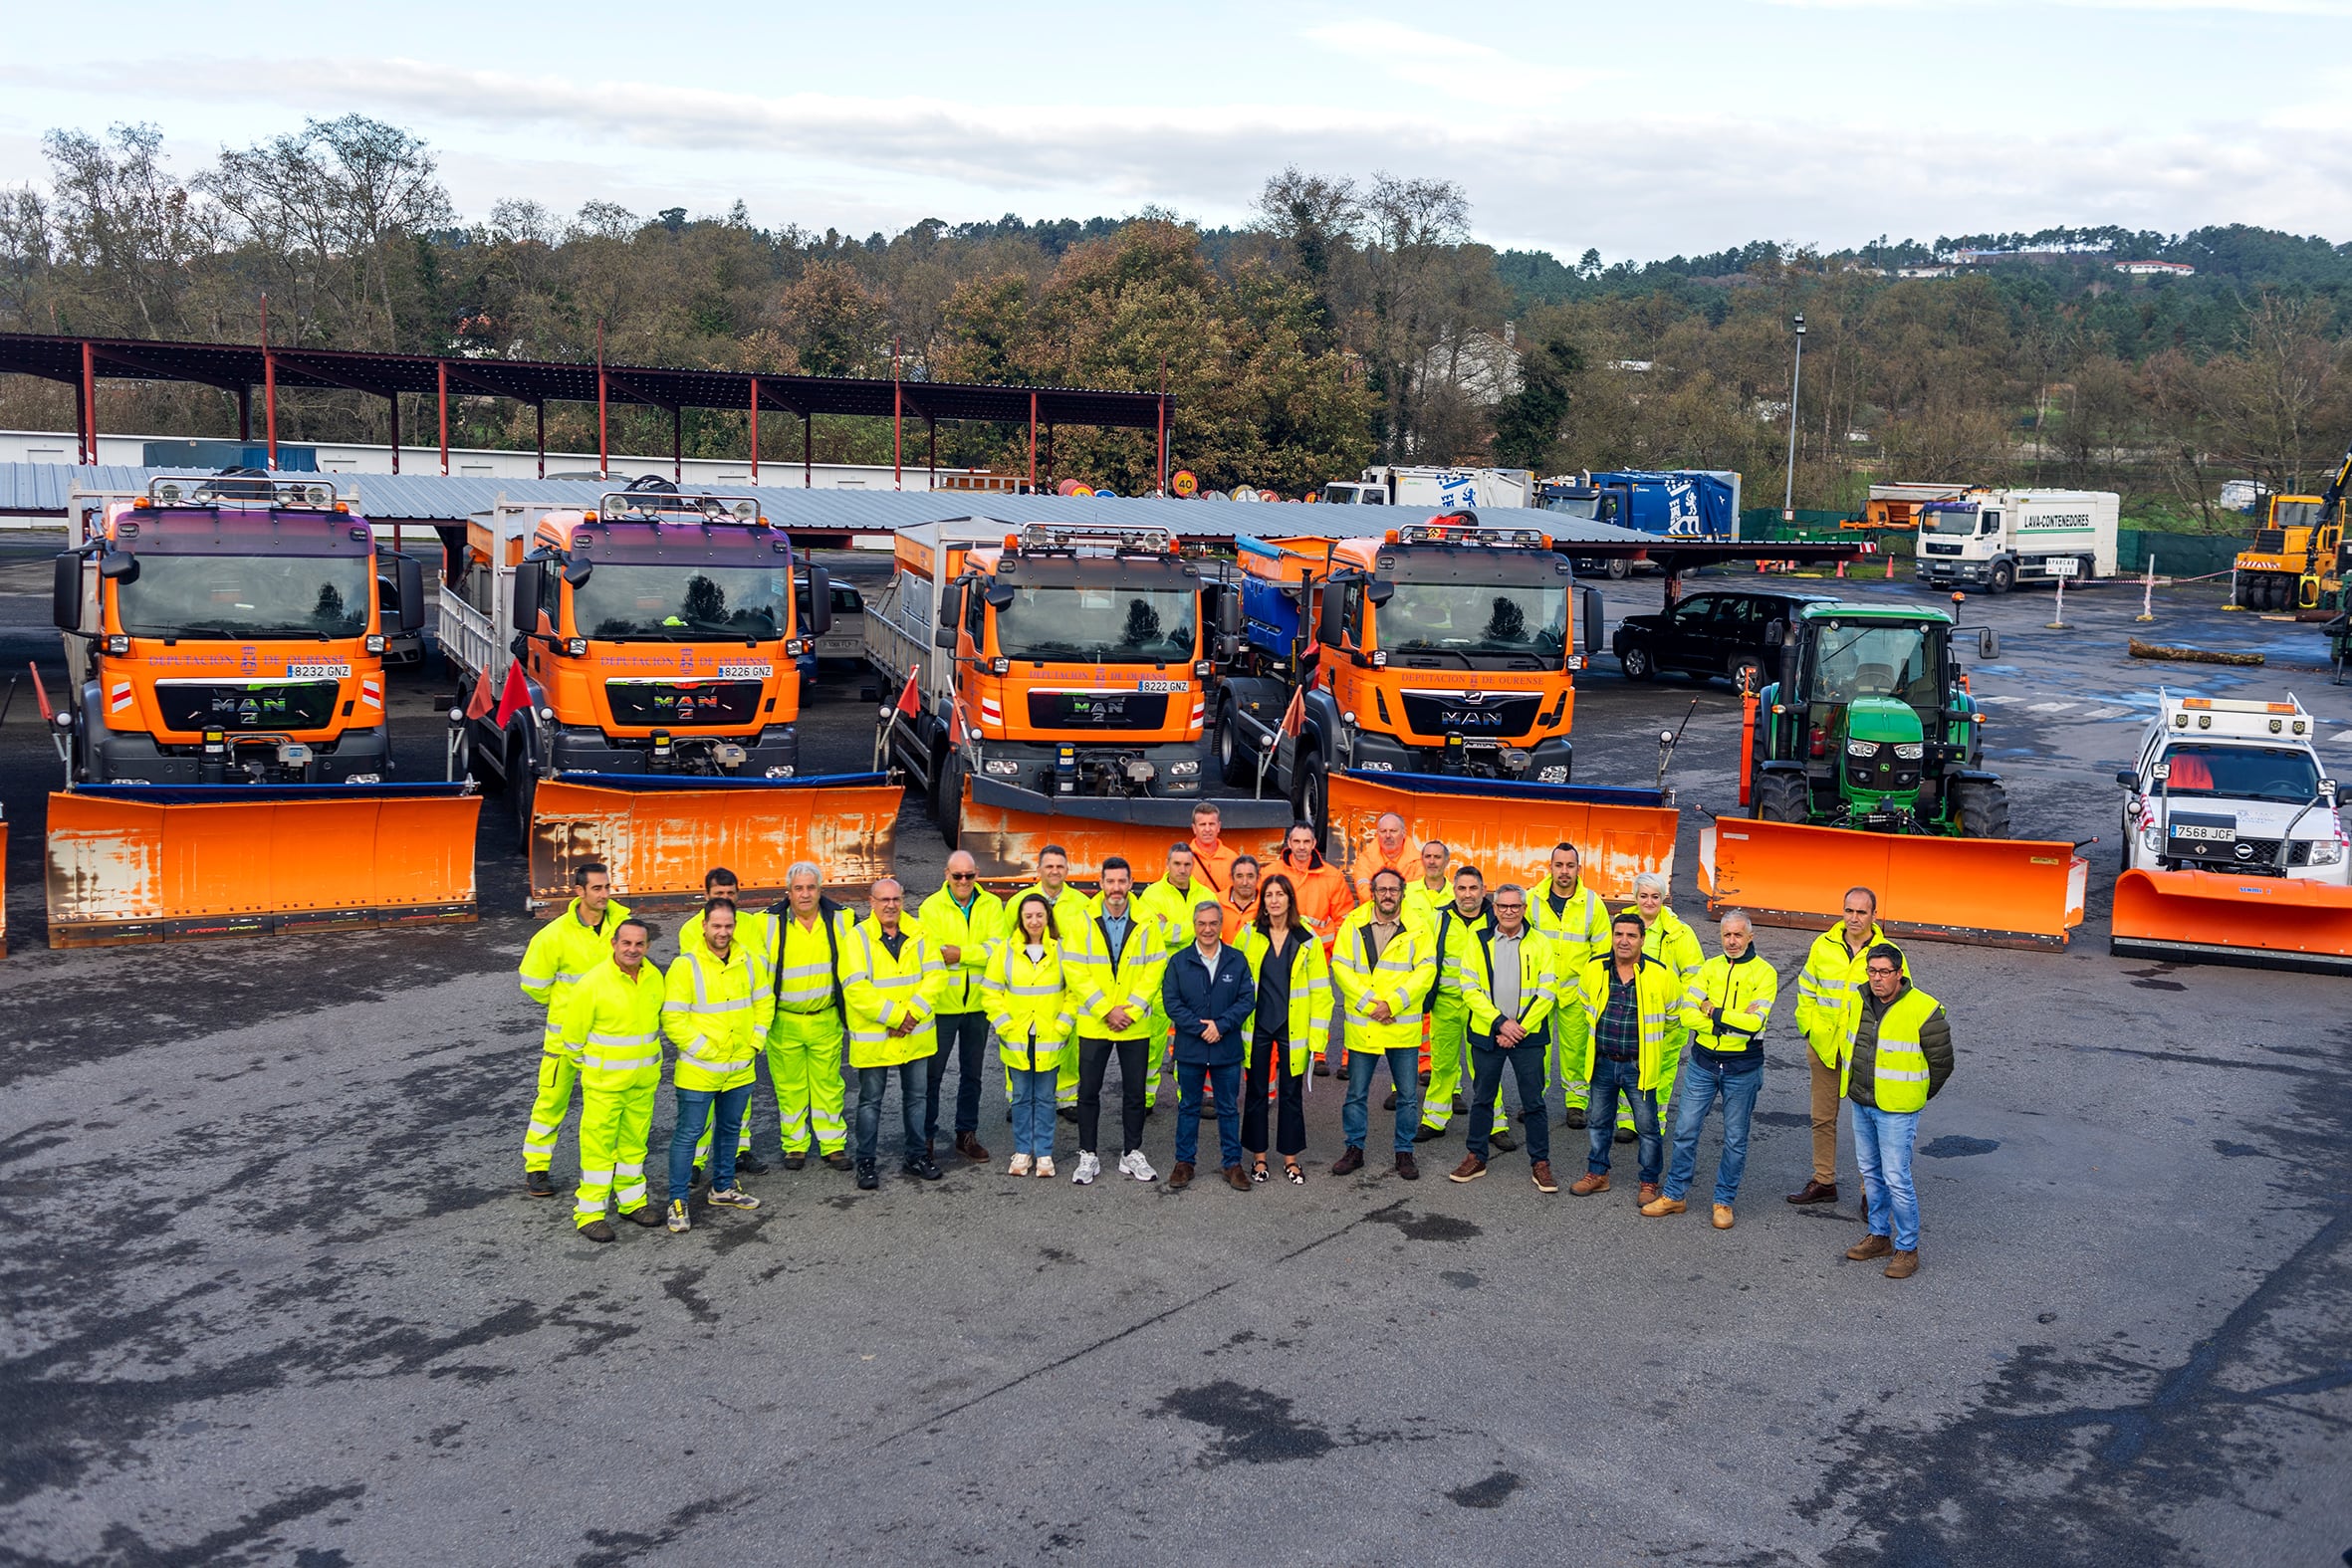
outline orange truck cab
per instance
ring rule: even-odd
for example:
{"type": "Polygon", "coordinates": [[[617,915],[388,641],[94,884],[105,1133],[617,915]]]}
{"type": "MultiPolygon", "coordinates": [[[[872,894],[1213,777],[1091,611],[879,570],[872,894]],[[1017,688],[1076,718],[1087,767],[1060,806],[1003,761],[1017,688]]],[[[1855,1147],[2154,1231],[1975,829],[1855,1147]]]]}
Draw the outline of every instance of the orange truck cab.
{"type": "Polygon", "coordinates": [[[414,634],[422,615],[421,568],[413,559],[378,552],[370,528],[327,481],[226,475],[154,479],[145,496],[109,502],[91,536],[56,559],[53,618],[65,636],[72,690],[54,715],[75,784],[377,784],[390,768],[384,702],[383,655],[387,634],[414,634]],[[397,572],[396,591],[408,619],[387,629],[379,607],[378,561],[397,572]]]}
{"type": "Polygon", "coordinates": [[[1111,529],[965,519],[901,530],[893,582],[865,615],[868,656],[884,700],[897,700],[886,732],[892,763],[923,787],[950,842],[958,838],[967,780],[1039,797],[1035,807],[1070,808],[1086,799],[1195,801],[1208,790],[1207,713],[1222,660],[1238,646],[1239,600],[1178,552],[1175,537],[1158,527],[1111,529]]]}
{"type": "Polygon", "coordinates": [[[567,774],[792,779],[799,766],[797,723],[803,641],[823,634],[829,619],[829,582],[823,568],[808,568],[812,627],[796,624],[794,556],[789,539],[746,498],[636,491],[606,494],[594,508],[504,505],[474,516],[451,545],[441,595],[440,640],[457,678],[451,767],[522,784],[516,807],[527,832],[530,781],[567,774]]]}
{"type": "Polygon", "coordinates": [[[1572,776],[1573,675],[1584,668],[1600,623],[1597,590],[1583,588],[1584,647],[1577,646],[1577,590],[1568,560],[1536,529],[1480,527],[1473,521],[1441,518],[1367,539],[1240,539],[1246,642],[1241,670],[1225,684],[1217,720],[1218,755],[1229,784],[1248,784],[1264,765],[1269,784],[1321,823],[1331,774],[1441,775],[1565,786],[1572,776]]]}

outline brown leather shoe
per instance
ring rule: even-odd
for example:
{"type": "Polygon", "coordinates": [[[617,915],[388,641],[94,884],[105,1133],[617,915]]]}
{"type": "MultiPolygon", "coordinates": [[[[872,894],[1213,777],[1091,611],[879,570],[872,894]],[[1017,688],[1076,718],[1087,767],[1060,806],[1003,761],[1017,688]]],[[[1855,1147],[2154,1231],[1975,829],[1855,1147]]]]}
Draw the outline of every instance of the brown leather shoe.
{"type": "Polygon", "coordinates": [[[1884,1271],[1885,1277],[1892,1279],[1905,1279],[1916,1273],[1920,1265],[1917,1249],[1894,1250],[1884,1271]]]}
{"type": "Polygon", "coordinates": [[[625,1213],[623,1218],[641,1227],[651,1228],[661,1226],[664,1222],[663,1209],[649,1202],[636,1209],[625,1213]]]}
{"type": "Polygon", "coordinates": [[[1571,1184],[1569,1191],[1572,1196],[1588,1196],[1608,1191],[1610,1187],[1610,1177],[1605,1174],[1592,1174],[1588,1173],[1571,1184]]]}
{"type": "Polygon", "coordinates": [[[1359,1170],[1365,1164],[1362,1149],[1349,1145],[1338,1160],[1332,1162],[1331,1173],[1336,1176],[1343,1176],[1359,1170]]]}
{"type": "Polygon", "coordinates": [[[845,1150],[836,1150],[823,1154],[823,1161],[828,1167],[836,1171],[847,1172],[854,1169],[854,1162],[845,1150]]]}
{"type": "Polygon", "coordinates": [[[1475,1180],[1487,1173],[1487,1164],[1482,1158],[1474,1154],[1467,1154],[1462,1161],[1449,1175],[1448,1180],[1457,1183],[1467,1183],[1475,1180]]]}
{"type": "Polygon", "coordinates": [[[956,1151],[975,1163],[986,1163],[991,1159],[990,1153],[978,1140],[976,1134],[967,1132],[956,1134],[954,1145],[956,1151]]]}
{"type": "Polygon", "coordinates": [[[1735,1224],[1735,1215],[1732,1206],[1721,1204],[1714,1204],[1712,1212],[1713,1228],[1720,1230],[1731,1230],[1735,1224]]]}
{"type": "Polygon", "coordinates": [[[1227,1185],[1237,1191],[1245,1193],[1252,1191],[1253,1184],[1243,1166],[1238,1164],[1224,1167],[1224,1179],[1227,1185]]]}
{"type": "Polygon", "coordinates": [[[1651,1183],[1641,1183],[1637,1195],[1637,1206],[1648,1204],[1662,1197],[1662,1190],[1659,1184],[1651,1183]]]}
{"type": "Polygon", "coordinates": [[[1786,1202],[1791,1205],[1834,1204],[1838,1199],[1838,1188],[1834,1182],[1826,1184],[1809,1179],[1800,1190],[1787,1196],[1786,1202]]]}
{"type": "Polygon", "coordinates": [[[1401,1179],[1409,1181],[1417,1181],[1420,1175],[1414,1155],[1408,1151],[1395,1154],[1394,1173],[1401,1179]]]}
{"type": "Polygon", "coordinates": [[[1873,1233],[1851,1247],[1844,1254],[1848,1260],[1863,1261],[1887,1255],[1893,1250],[1890,1238],[1884,1235],[1873,1233]]]}
{"type": "Polygon", "coordinates": [[[1687,1201],[1668,1198],[1661,1195],[1641,1205],[1639,1212],[1644,1217],[1656,1218],[1680,1215],[1687,1211],[1687,1201]]]}
{"type": "Polygon", "coordinates": [[[1189,1186],[1195,1176],[1195,1168],[1193,1164],[1185,1162],[1178,1162],[1172,1167],[1168,1181],[1168,1185],[1171,1190],[1181,1190],[1189,1186]]]}
{"type": "Polygon", "coordinates": [[[1548,1194],[1554,1194],[1559,1191],[1548,1160],[1532,1162],[1531,1173],[1532,1181],[1539,1191],[1548,1194]]]}
{"type": "Polygon", "coordinates": [[[591,1242],[600,1243],[608,1243],[616,1240],[616,1235],[607,1220],[599,1218],[578,1228],[581,1235],[591,1242]]]}

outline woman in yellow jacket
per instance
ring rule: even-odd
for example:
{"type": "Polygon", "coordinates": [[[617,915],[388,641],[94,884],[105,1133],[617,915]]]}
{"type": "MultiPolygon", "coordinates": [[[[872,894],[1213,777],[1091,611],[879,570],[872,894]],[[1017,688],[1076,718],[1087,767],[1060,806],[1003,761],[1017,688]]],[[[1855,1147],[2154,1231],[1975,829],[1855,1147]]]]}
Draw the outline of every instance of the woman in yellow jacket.
{"type": "Polygon", "coordinates": [[[989,959],[985,983],[987,1008],[1011,1082],[1015,1149],[1008,1168],[1009,1175],[1053,1178],[1057,1082],[1066,1060],[1073,1055],[1073,1016],[1053,906],[1042,893],[1032,891],[1020,896],[1012,928],[989,959]]]}
{"type": "Polygon", "coordinates": [[[1322,945],[1300,914],[1291,877],[1277,872],[1262,884],[1256,920],[1239,933],[1238,944],[1250,963],[1258,994],[1242,1088],[1242,1144],[1253,1157],[1252,1182],[1267,1182],[1269,1075],[1278,1107],[1276,1143],[1290,1184],[1304,1185],[1298,1157],[1305,1147],[1302,1096],[1313,1050],[1328,1030],[1331,1012],[1329,969],[1322,945]]]}

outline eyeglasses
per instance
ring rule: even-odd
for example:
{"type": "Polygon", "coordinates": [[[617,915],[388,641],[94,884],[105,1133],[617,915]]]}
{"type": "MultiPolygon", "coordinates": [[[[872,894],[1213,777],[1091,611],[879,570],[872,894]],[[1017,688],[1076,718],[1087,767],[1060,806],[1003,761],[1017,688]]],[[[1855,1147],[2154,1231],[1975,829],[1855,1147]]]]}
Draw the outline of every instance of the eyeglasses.
{"type": "Polygon", "coordinates": [[[1519,903],[1498,903],[1493,906],[1498,913],[1513,912],[1521,912],[1525,906],[1519,903]]]}
{"type": "Polygon", "coordinates": [[[948,872],[948,879],[962,881],[976,879],[976,873],[962,873],[948,872]]]}
{"type": "Polygon", "coordinates": [[[1873,979],[1886,978],[1894,978],[1899,972],[1893,968],[1870,967],[1867,971],[1868,976],[1873,979]]]}

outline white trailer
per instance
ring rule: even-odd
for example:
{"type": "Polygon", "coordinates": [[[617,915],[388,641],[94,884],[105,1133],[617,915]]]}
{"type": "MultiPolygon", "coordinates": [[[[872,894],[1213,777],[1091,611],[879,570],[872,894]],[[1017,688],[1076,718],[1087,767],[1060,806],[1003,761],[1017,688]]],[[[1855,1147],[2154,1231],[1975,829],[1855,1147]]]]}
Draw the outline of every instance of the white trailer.
{"type": "Polygon", "coordinates": [[[1445,510],[1460,508],[1525,508],[1532,505],[1533,476],[1530,470],[1516,469],[1415,466],[1382,466],[1363,469],[1358,481],[1332,481],[1324,486],[1317,497],[1323,503],[1389,505],[1445,510]]]}
{"type": "Polygon", "coordinates": [[[1999,594],[2024,581],[2086,580],[2112,577],[2116,573],[2120,497],[2112,492],[2021,489],[1969,489],[1946,499],[1920,502],[1917,512],[1917,578],[1936,585],[1975,584],[1999,594]]]}

